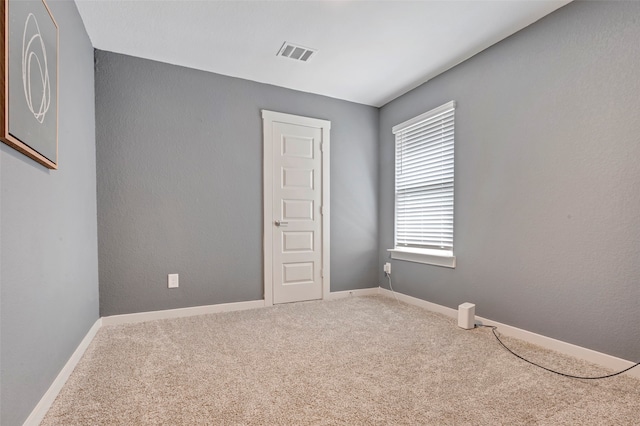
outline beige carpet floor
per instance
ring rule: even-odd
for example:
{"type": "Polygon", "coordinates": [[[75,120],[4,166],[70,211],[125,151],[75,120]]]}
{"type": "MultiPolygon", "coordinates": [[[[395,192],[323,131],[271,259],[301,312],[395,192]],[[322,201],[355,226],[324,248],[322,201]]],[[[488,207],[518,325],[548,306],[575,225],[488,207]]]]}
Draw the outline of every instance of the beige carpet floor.
{"type": "MultiPolygon", "coordinates": [[[[468,331],[458,328],[452,319],[382,297],[354,297],[346,299],[281,305],[263,309],[106,327],[102,327],[43,421],[42,425],[499,425],[640,425],[640,380],[625,375],[598,381],[567,379],[529,365],[503,350],[487,328],[468,331]]],[[[573,374],[595,375],[609,371],[508,337],[503,341],[533,361],[573,374]]]]}

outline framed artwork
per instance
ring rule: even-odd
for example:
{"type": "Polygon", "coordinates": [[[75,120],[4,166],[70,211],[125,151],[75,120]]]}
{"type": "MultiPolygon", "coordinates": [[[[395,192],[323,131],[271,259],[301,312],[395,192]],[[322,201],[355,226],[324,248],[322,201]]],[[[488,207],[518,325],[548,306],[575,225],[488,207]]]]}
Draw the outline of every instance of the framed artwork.
{"type": "Polygon", "coordinates": [[[58,169],[58,26],[44,0],[0,0],[1,31],[2,35],[1,50],[2,65],[0,75],[2,86],[0,93],[1,116],[0,125],[0,139],[5,143],[50,169],[58,169]]]}

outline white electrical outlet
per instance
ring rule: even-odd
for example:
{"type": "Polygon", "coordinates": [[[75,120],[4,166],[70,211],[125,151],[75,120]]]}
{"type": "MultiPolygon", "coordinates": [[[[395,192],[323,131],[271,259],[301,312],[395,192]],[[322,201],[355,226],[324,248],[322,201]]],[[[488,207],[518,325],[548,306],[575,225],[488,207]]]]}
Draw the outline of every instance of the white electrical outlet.
{"type": "Polygon", "coordinates": [[[168,274],[168,288],[178,288],[179,286],[179,274],[168,274]]]}
{"type": "Polygon", "coordinates": [[[386,262],[384,265],[384,272],[390,275],[391,273],[391,266],[390,262],[386,262]]]}

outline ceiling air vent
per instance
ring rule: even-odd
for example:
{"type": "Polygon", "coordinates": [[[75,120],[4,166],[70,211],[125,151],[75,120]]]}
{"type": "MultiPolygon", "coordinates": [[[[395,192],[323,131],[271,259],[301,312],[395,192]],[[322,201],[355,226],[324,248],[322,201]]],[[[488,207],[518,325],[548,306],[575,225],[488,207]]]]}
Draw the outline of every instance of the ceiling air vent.
{"type": "Polygon", "coordinates": [[[300,46],[285,42],[278,52],[277,56],[280,56],[304,62],[308,62],[316,52],[316,50],[300,46]]]}

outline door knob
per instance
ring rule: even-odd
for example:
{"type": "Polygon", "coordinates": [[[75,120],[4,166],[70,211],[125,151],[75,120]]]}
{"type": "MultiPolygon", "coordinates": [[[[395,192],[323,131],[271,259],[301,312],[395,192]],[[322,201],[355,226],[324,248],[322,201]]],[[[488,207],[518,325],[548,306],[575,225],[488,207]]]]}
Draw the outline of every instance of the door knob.
{"type": "Polygon", "coordinates": [[[288,224],[288,222],[287,222],[276,220],[275,223],[275,225],[279,227],[282,226],[287,226],[288,224]]]}

